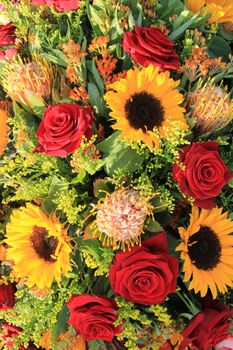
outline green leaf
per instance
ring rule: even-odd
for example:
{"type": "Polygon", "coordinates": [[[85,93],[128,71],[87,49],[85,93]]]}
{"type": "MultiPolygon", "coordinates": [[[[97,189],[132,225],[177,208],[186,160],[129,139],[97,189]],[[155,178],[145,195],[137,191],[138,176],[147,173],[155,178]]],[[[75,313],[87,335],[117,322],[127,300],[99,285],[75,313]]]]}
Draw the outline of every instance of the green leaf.
{"type": "Polygon", "coordinates": [[[113,133],[113,134],[103,141],[102,140],[99,144],[98,142],[97,148],[99,151],[107,153],[109,152],[110,147],[114,147],[114,145],[118,143],[118,139],[121,132],[119,131],[117,131],[113,133]]]}
{"type": "Polygon", "coordinates": [[[104,27],[105,25],[102,19],[99,17],[98,12],[94,7],[90,5],[89,8],[91,20],[94,22],[94,25],[97,24],[104,27]]]}
{"type": "Polygon", "coordinates": [[[66,304],[65,304],[59,313],[57,318],[57,322],[53,333],[54,338],[54,342],[56,342],[57,338],[61,333],[65,332],[68,328],[68,321],[70,314],[70,312],[66,304]]]}
{"type": "Polygon", "coordinates": [[[169,36],[169,39],[174,41],[176,39],[181,35],[183,34],[185,30],[189,28],[195,21],[198,17],[199,16],[199,12],[197,13],[193,16],[186,22],[182,25],[176,30],[172,32],[169,36]]]}
{"type": "Polygon", "coordinates": [[[228,44],[226,40],[219,36],[215,36],[212,40],[207,43],[208,52],[211,58],[223,57],[226,61],[229,61],[229,56],[231,53],[231,48],[229,44],[228,44]]]}
{"type": "Polygon", "coordinates": [[[51,52],[52,53],[45,53],[41,54],[44,58],[51,62],[55,64],[63,67],[66,68],[68,64],[66,60],[67,60],[67,57],[61,50],[48,48],[51,52]]]}
{"type": "Polygon", "coordinates": [[[41,97],[36,95],[35,93],[28,90],[29,91],[25,91],[27,98],[27,105],[30,107],[34,114],[35,114],[39,117],[42,118],[44,112],[46,108],[45,103],[41,97]]]}
{"type": "Polygon", "coordinates": [[[150,219],[149,218],[145,224],[145,229],[150,232],[157,233],[162,232],[163,230],[163,228],[156,220],[150,219]]]}
{"type": "Polygon", "coordinates": [[[87,171],[84,170],[80,171],[74,179],[71,179],[73,180],[69,183],[71,184],[84,183],[84,181],[86,176],[86,172],[87,171]]]}
{"type": "Polygon", "coordinates": [[[100,93],[98,89],[95,84],[91,83],[87,83],[87,88],[89,96],[89,100],[91,104],[95,110],[98,115],[104,116],[105,114],[105,105],[100,93]]]}
{"type": "Polygon", "coordinates": [[[97,70],[96,65],[94,59],[92,61],[92,72],[96,83],[101,95],[105,94],[104,93],[104,85],[103,81],[100,76],[97,70]]]}
{"type": "Polygon", "coordinates": [[[91,350],[106,350],[106,345],[103,341],[99,340],[92,340],[94,341],[89,341],[88,344],[88,349],[91,350]]]}
{"type": "Polygon", "coordinates": [[[57,207],[53,201],[58,193],[60,192],[68,189],[68,184],[62,181],[56,176],[54,176],[50,185],[49,189],[49,193],[47,197],[43,200],[41,206],[44,211],[49,214],[57,207]]]}
{"type": "Polygon", "coordinates": [[[27,129],[32,129],[37,130],[38,126],[38,124],[35,119],[35,118],[32,113],[30,113],[21,108],[16,101],[13,101],[13,109],[16,120],[25,125],[29,128],[27,129]]]}
{"type": "Polygon", "coordinates": [[[103,155],[103,159],[105,162],[104,168],[106,172],[111,177],[116,170],[121,170],[127,172],[134,172],[140,165],[144,161],[144,156],[138,154],[136,150],[133,149],[129,146],[120,140],[119,136],[120,132],[117,131],[104,141],[97,145],[97,149],[104,153],[103,155]]]}
{"type": "Polygon", "coordinates": [[[118,13],[118,7],[116,7],[114,15],[114,18],[112,22],[111,27],[114,27],[115,31],[119,34],[117,35],[122,35],[124,31],[123,30],[120,26],[119,24],[118,13]]]}
{"type": "Polygon", "coordinates": [[[218,29],[218,31],[219,35],[220,35],[225,39],[229,41],[233,41],[233,32],[224,31],[226,30],[224,29],[223,25],[220,25],[218,29]]]}
{"type": "Polygon", "coordinates": [[[108,183],[103,179],[96,179],[93,185],[94,195],[96,198],[100,198],[105,197],[107,191],[109,194],[110,190],[110,187],[108,183]]]}

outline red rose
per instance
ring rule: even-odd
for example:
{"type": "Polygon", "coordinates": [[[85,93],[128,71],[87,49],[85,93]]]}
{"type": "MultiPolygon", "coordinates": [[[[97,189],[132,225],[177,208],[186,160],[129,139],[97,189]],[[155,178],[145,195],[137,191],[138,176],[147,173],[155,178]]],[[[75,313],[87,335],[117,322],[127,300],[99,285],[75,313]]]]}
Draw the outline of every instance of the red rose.
{"type": "Polygon", "coordinates": [[[217,310],[212,308],[208,308],[201,312],[196,315],[190,322],[188,326],[182,333],[184,339],[180,345],[179,350],[185,350],[188,345],[192,345],[192,350],[210,350],[213,346],[214,348],[225,339],[227,339],[229,335],[228,330],[232,325],[232,321],[228,319],[233,316],[233,308],[228,308],[226,307],[222,310],[217,310]]]}
{"type": "Polygon", "coordinates": [[[60,12],[65,12],[69,11],[76,10],[79,8],[79,0],[32,0],[32,3],[39,5],[46,5],[49,7],[54,6],[57,11],[60,12]]]}
{"type": "Polygon", "coordinates": [[[79,147],[84,135],[89,140],[92,135],[92,111],[90,107],[83,107],[77,104],[61,103],[54,106],[49,106],[44,113],[41,123],[36,133],[38,138],[39,144],[34,151],[43,153],[47,155],[54,156],[64,157],[73,152],[79,147]]]}
{"type": "Polygon", "coordinates": [[[210,209],[215,206],[215,197],[218,196],[222,188],[233,176],[228,169],[221,158],[218,151],[218,142],[197,142],[183,148],[180,152],[179,162],[183,163],[184,168],[183,169],[178,165],[173,166],[173,179],[178,182],[181,192],[188,196],[192,196],[195,200],[195,204],[201,208],[210,209]]]}
{"type": "Polygon", "coordinates": [[[179,65],[179,57],[174,50],[174,44],[170,41],[166,35],[162,33],[159,29],[155,28],[140,27],[136,26],[132,32],[128,32],[124,33],[123,41],[122,45],[127,54],[138,64],[146,68],[150,63],[157,67],[159,67],[160,71],[168,70],[173,69],[177,70],[179,65]]]}
{"type": "Polygon", "coordinates": [[[0,287],[0,310],[3,310],[8,309],[13,307],[15,302],[14,291],[12,284],[1,284],[0,287]]]}
{"type": "Polygon", "coordinates": [[[81,334],[86,341],[97,339],[101,340],[112,341],[113,337],[117,334],[121,333],[121,326],[115,327],[114,324],[118,317],[116,312],[117,306],[114,301],[114,300],[102,297],[93,296],[88,294],[82,295],[75,295],[66,303],[70,311],[70,317],[68,321],[69,324],[75,327],[77,333],[81,334]]]}
{"type": "Polygon", "coordinates": [[[178,262],[176,258],[171,257],[168,253],[167,241],[165,232],[164,232],[142,242],[142,246],[133,247],[130,251],[121,252],[117,253],[110,268],[109,278],[111,286],[115,295],[119,295],[125,298],[125,300],[143,304],[154,304],[163,302],[166,296],[170,293],[176,291],[176,282],[178,274],[178,262]]]}
{"type": "Polygon", "coordinates": [[[17,51],[17,49],[13,48],[5,48],[6,46],[15,45],[15,38],[16,40],[15,31],[15,27],[11,24],[13,23],[9,23],[5,25],[0,25],[0,60],[10,59],[14,56],[17,51]]]}

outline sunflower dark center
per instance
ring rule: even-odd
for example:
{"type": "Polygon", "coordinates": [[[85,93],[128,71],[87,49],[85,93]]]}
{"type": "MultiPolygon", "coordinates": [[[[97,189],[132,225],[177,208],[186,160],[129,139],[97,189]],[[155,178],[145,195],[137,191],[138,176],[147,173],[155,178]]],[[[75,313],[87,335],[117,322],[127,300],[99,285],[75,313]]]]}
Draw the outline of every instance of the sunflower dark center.
{"type": "Polygon", "coordinates": [[[54,263],[55,259],[50,255],[54,255],[58,242],[58,238],[54,237],[48,235],[48,230],[43,227],[34,226],[33,228],[33,232],[30,238],[31,241],[34,249],[38,256],[48,262],[54,263]]]}
{"type": "Polygon", "coordinates": [[[137,129],[141,128],[145,133],[147,129],[148,130],[152,131],[154,127],[161,126],[164,119],[164,110],[159,100],[152,95],[146,92],[142,92],[138,93],[135,93],[131,98],[126,101],[125,107],[126,117],[129,123],[132,128],[137,129]]]}
{"type": "Polygon", "coordinates": [[[212,270],[219,263],[221,255],[221,246],[220,241],[214,231],[210,228],[206,226],[201,226],[198,232],[191,236],[188,242],[188,253],[190,258],[192,262],[198,269],[207,270],[212,270]]]}

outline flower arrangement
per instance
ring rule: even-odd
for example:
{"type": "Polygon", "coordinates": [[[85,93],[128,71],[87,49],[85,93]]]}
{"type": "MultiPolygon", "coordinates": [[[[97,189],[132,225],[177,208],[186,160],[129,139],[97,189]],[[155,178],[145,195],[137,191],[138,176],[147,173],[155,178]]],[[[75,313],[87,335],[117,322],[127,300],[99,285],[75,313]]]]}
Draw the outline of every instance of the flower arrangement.
{"type": "Polygon", "coordinates": [[[92,0],[0,0],[0,261],[0,348],[6,350],[215,350],[233,350],[233,146],[232,142],[233,124],[233,4],[228,0],[92,0]]]}

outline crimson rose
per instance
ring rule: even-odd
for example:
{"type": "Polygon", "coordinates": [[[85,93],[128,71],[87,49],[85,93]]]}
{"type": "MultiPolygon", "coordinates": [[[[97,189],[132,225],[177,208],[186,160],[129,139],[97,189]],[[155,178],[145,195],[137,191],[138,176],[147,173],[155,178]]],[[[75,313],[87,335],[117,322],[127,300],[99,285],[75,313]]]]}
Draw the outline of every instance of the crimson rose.
{"type": "Polygon", "coordinates": [[[117,306],[114,301],[114,300],[102,297],[93,296],[88,294],[82,295],[75,295],[66,303],[70,311],[70,317],[68,321],[69,324],[75,327],[77,333],[81,334],[86,341],[97,339],[101,340],[112,341],[113,337],[117,334],[121,333],[122,330],[120,326],[115,327],[114,324],[118,317],[116,312],[117,306]]]}
{"type": "Polygon", "coordinates": [[[0,60],[5,60],[6,58],[10,59],[14,56],[17,51],[17,49],[13,48],[7,48],[7,46],[10,46],[15,45],[15,38],[16,40],[15,31],[15,27],[11,24],[13,23],[9,23],[5,25],[0,25],[0,60]]]}
{"type": "Polygon", "coordinates": [[[90,107],[83,107],[77,104],[65,103],[61,103],[54,106],[49,106],[44,113],[41,123],[36,133],[38,138],[39,144],[34,151],[43,153],[47,155],[54,156],[64,157],[73,152],[79,147],[84,135],[88,140],[92,135],[92,111],[90,107]]]}
{"type": "Polygon", "coordinates": [[[167,36],[157,28],[152,28],[142,27],[136,26],[132,32],[128,32],[124,33],[123,41],[122,45],[127,54],[138,64],[146,68],[150,63],[157,67],[159,67],[160,71],[168,70],[173,69],[177,70],[179,63],[179,57],[174,50],[174,46],[167,36]]]}
{"type": "Polygon", "coordinates": [[[176,258],[171,257],[168,253],[167,241],[165,232],[164,232],[142,242],[142,246],[135,246],[130,250],[117,253],[110,268],[109,278],[111,286],[115,295],[119,295],[125,298],[125,300],[143,304],[154,304],[163,302],[165,298],[168,294],[176,291],[176,282],[178,274],[178,262],[176,258]]]}
{"type": "Polygon", "coordinates": [[[182,333],[184,339],[180,345],[179,350],[184,350],[188,345],[192,345],[192,350],[208,350],[214,347],[214,348],[221,342],[229,337],[228,329],[233,325],[229,318],[233,316],[233,308],[224,307],[222,310],[217,310],[213,308],[208,308],[201,312],[196,315],[190,322],[188,326],[182,333]]]}
{"type": "Polygon", "coordinates": [[[183,163],[184,168],[181,168],[178,164],[173,166],[173,179],[178,182],[181,192],[188,196],[192,196],[195,200],[195,204],[201,208],[210,209],[215,206],[214,198],[218,196],[222,188],[233,176],[221,158],[218,151],[218,142],[197,142],[183,148],[180,152],[179,162],[183,163]]]}
{"type": "Polygon", "coordinates": [[[0,287],[0,310],[4,310],[13,307],[15,302],[14,291],[12,284],[1,284],[0,287]]]}

